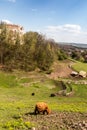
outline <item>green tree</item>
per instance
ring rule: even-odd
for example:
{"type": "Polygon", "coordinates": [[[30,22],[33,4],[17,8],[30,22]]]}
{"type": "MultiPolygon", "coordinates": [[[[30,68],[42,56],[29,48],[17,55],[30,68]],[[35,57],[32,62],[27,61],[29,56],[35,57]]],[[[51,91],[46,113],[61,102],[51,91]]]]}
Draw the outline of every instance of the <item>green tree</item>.
{"type": "Polygon", "coordinates": [[[67,55],[66,54],[63,50],[59,49],[58,50],[57,52],[58,60],[62,60],[67,59],[67,55]]]}
{"type": "Polygon", "coordinates": [[[5,25],[4,24],[0,24],[0,30],[1,28],[0,37],[0,63],[3,64],[4,64],[4,56],[7,51],[7,30],[5,25]]]}
{"type": "Polygon", "coordinates": [[[53,62],[53,55],[50,48],[50,44],[48,43],[47,42],[45,39],[42,39],[42,41],[40,45],[38,46],[36,54],[37,65],[40,69],[45,71],[49,70],[49,69],[53,62]]]}
{"type": "Polygon", "coordinates": [[[34,70],[35,69],[37,65],[36,64],[35,56],[35,52],[37,41],[38,33],[36,32],[28,32],[24,34],[24,39],[23,37],[24,41],[24,44],[22,46],[24,56],[23,61],[22,67],[28,71],[29,70],[34,70]]]}

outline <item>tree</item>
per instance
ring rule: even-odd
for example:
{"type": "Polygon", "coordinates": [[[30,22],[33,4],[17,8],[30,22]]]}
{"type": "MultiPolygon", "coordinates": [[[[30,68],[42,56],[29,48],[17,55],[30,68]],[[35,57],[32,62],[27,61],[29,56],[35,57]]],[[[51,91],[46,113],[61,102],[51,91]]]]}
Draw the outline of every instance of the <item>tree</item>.
{"type": "Polygon", "coordinates": [[[1,33],[0,34],[0,63],[3,64],[4,64],[4,56],[7,50],[7,30],[5,24],[0,24],[1,33]]]}
{"type": "Polygon", "coordinates": [[[52,65],[54,57],[53,59],[53,55],[50,48],[50,44],[46,42],[48,41],[44,40],[46,39],[42,39],[42,41],[40,45],[38,46],[36,54],[37,65],[40,69],[45,71],[49,70],[50,66],[52,65]]]}
{"type": "Polygon", "coordinates": [[[35,52],[37,41],[38,33],[36,32],[28,32],[24,34],[24,39],[23,37],[24,41],[24,44],[22,46],[24,56],[23,54],[24,59],[23,57],[22,61],[23,59],[23,63],[22,68],[23,68],[27,71],[30,70],[34,70],[35,69],[37,65],[36,64],[35,56],[35,52]]]}

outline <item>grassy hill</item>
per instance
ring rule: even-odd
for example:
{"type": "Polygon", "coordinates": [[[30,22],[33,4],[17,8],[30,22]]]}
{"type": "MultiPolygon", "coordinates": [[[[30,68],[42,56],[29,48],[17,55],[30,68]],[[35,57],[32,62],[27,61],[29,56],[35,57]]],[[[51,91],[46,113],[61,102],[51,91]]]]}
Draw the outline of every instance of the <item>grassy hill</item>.
{"type": "Polygon", "coordinates": [[[73,66],[72,66],[74,70],[78,71],[78,72],[82,70],[87,72],[87,63],[84,63],[76,61],[74,65],[73,63],[73,66]]]}
{"type": "MultiPolygon", "coordinates": [[[[31,113],[34,111],[34,107],[37,101],[44,101],[48,103],[50,108],[51,108],[52,112],[65,112],[63,111],[70,112],[77,112],[86,113],[87,111],[87,100],[86,102],[87,96],[87,85],[82,85],[71,83],[70,85],[72,88],[74,92],[74,95],[69,97],[67,96],[61,96],[59,95],[54,97],[50,97],[50,94],[58,92],[63,89],[62,88],[58,80],[49,79],[47,75],[41,72],[29,72],[15,71],[11,73],[7,73],[0,71],[0,120],[0,129],[2,130],[6,129],[11,130],[20,130],[24,129],[26,130],[35,125],[35,127],[38,126],[38,122],[37,124],[35,123],[33,124],[33,117],[35,120],[35,116],[33,114],[32,121],[30,121],[28,116],[26,116],[26,113],[31,113]],[[32,93],[35,93],[34,97],[33,95],[32,97],[32,93]]],[[[67,85],[67,90],[69,87],[69,85],[67,85]]]]}

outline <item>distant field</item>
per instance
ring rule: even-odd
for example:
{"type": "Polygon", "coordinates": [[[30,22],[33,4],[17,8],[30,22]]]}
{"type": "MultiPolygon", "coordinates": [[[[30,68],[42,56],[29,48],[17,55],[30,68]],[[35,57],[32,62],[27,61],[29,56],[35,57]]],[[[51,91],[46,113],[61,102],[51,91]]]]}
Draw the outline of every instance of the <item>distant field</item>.
{"type": "MultiPolygon", "coordinates": [[[[86,102],[87,96],[87,85],[79,85],[71,84],[72,88],[75,93],[74,95],[70,97],[62,96],[54,97],[50,97],[50,94],[53,93],[58,92],[61,88],[57,82],[58,81],[52,80],[47,78],[44,74],[35,72],[25,73],[27,72],[20,72],[16,71],[10,74],[11,73],[8,73],[0,72],[0,130],[4,130],[8,128],[9,130],[13,130],[12,128],[12,124],[18,125],[20,126],[21,122],[24,126],[22,127],[26,127],[26,119],[20,119],[23,121],[16,121],[20,116],[21,118],[27,113],[32,112],[34,111],[34,107],[37,101],[44,101],[48,103],[52,111],[62,111],[83,112],[87,112],[87,100],[86,102]],[[31,95],[34,91],[35,95],[33,96],[31,95]]],[[[27,122],[28,128],[32,125],[31,123],[27,122]]],[[[21,128],[20,130],[22,130],[21,128]]],[[[27,130],[26,128],[25,130],[27,130]]]]}
{"type": "Polygon", "coordinates": [[[72,68],[77,71],[78,71],[78,72],[82,70],[87,72],[87,63],[77,62],[74,64],[73,64],[72,68]]]}

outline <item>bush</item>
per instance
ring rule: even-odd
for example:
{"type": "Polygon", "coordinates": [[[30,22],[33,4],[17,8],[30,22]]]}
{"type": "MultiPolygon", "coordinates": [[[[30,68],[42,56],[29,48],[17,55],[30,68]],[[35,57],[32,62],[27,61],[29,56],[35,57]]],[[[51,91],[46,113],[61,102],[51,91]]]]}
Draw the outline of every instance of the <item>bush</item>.
{"type": "Polygon", "coordinates": [[[34,125],[33,123],[26,121],[28,122],[24,122],[22,118],[18,119],[20,120],[14,121],[10,121],[4,124],[3,127],[3,128],[7,129],[12,130],[16,129],[23,130],[31,129],[34,125]]]}

